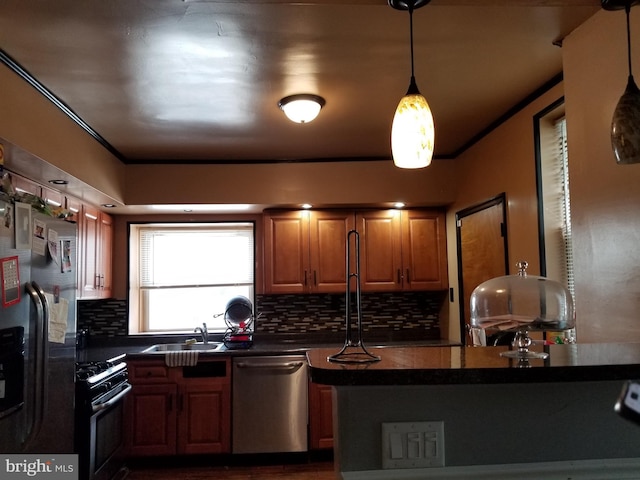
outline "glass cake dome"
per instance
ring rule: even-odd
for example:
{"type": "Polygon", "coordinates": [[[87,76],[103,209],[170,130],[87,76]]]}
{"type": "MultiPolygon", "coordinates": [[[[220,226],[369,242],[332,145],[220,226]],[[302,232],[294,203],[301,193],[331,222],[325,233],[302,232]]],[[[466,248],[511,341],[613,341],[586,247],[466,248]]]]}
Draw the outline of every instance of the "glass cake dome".
{"type": "Polygon", "coordinates": [[[518,349],[500,353],[504,356],[520,358],[546,358],[547,353],[533,352],[528,349],[532,342],[528,331],[562,331],[572,329],[575,325],[575,316],[573,299],[568,289],[558,282],[543,277],[528,275],[526,269],[528,264],[525,260],[517,264],[519,274],[498,277],[487,280],[473,290],[470,300],[470,318],[471,328],[484,332],[499,332],[512,331],[516,332],[514,344],[518,349]]]}

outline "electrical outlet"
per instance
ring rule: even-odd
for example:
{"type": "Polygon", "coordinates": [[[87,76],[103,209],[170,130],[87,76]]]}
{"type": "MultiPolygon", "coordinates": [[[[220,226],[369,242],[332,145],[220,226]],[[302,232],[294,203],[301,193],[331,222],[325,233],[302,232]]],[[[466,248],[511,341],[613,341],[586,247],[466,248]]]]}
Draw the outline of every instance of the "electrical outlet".
{"type": "Polygon", "coordinates": [[[440,421],[425,422],[382,423],[382,469],[407,468],[444,467],[445,462],[444,451],[444,422],[440,421]]]}

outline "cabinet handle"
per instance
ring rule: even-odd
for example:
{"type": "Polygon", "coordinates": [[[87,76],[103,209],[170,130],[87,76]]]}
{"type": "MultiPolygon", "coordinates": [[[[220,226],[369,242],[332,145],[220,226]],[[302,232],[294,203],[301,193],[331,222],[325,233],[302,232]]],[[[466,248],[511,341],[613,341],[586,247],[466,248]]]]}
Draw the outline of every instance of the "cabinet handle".
{"type": "Polygon", "coordinates": [[[96,274],[94,280],[94,288],[100,288],[100,278],[99,274],[96,274]]]}
{"type": "Polygon", "coordinates": [[[400,284],[402,283],[402,278],[401,269],[398,269],[397,272],[397,283],[400,284]]]}
{"type": "Polygon", "coordinates": [[[407,267],[406,272],[406,279],[408,284],[412,283],[411,282],[410,277],[410,271],[407,267]]]}
{"type": "Polygon", "coordinates": [[[104,274],[101,274],[100,277],[100,288],[104,289],[105,284],[104,279],[104,274]]]}
{"type": "Polygon", "coordinates": [[[317,273],[315,269],[313,272],[313,276],[314,286],[317,286],[317,273]]]}

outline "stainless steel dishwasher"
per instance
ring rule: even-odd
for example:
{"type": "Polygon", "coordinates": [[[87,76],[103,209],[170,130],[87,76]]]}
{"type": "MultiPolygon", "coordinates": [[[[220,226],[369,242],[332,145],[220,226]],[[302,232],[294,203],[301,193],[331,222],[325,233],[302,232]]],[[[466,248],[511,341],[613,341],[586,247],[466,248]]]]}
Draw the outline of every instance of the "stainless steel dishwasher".
{"type": "Polygon", "coordinates": [[[256,453],[301,452],[307,450],[308,394],[307,362],[304,355],[287,355],[285,356],[259,356],[237,357],[233,359],[232,386],[232,453],[256,453]]]}

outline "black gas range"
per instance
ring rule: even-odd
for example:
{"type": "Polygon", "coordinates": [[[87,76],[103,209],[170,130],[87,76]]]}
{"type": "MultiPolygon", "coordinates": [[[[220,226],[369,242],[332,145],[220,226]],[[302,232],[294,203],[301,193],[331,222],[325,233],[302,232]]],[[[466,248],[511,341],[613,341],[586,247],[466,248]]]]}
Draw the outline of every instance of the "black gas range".
{"type": "Polygon", "coordinates": [[[124,462],[123,456],[124,438],[123,430],[124,410],[124,397],[132,390],[128,380],[128,369],[123,355],[106,361],[80,362],[76,363],[76,399],[75,416],[76,432],[75,437],[76,451],[79,455],[80,478],[91,480],[110,480],[118,475],[122,470],[124,462]]]}

